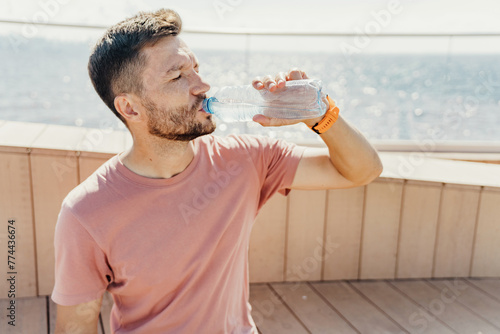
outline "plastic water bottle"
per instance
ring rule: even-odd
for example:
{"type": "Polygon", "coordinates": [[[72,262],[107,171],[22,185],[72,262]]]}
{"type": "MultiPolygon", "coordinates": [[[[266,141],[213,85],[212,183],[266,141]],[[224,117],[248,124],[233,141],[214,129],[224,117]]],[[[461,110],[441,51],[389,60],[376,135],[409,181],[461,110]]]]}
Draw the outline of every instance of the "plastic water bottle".
{"type": "Polygon", "coordinates": [[[223,87],[219,90],[211,97],[204,100],[203,105],[203,109],[207,112],[213,114],[223,121],[227,122],[246,121],[252,120],[253,116],[257,114],[262,114],[269,117],[287,119],[306,119],[318,117],[324,115],[329,105],[326,95],[322,92],[322,85],[321,81],[310,79],[304,79],[302,80],[296,80],[286,81],[286,86],[277,92],[271,92],[266,89],[256,90],[252,85],[242,86],[233,86],[223,87]]]}

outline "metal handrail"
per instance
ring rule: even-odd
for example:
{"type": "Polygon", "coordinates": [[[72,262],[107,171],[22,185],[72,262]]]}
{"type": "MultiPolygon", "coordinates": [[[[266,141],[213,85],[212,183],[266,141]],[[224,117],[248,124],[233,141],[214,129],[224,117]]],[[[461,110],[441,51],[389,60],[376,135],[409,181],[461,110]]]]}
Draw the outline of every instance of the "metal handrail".
{"type": "MultiPolygon", "coordinates": [[[[186,33],[205,34],[245,35],[287,36],[324,37],[349,37],[358,36],[360,33],[350,32],[300,32],[245,29],[235,28],[227,29],[199,28],[191,29],[187,28],[182,31],[186,33]]],[[[500,37],[500,32],[472,32],[428,33],[421,33],[417,32],[411,33],[393,33],[382,32],[378,33],[364,33],[363,35],[374,37],[500,37]]],[[[25,21],[0,19],[0,23],[13,24],[31,24],[43,26],[47,26],[67,28],[73,28],[96,29],[104,30],[109,28],[109,26],[76,24],[56,23],[41,23],[25,21]]]]}

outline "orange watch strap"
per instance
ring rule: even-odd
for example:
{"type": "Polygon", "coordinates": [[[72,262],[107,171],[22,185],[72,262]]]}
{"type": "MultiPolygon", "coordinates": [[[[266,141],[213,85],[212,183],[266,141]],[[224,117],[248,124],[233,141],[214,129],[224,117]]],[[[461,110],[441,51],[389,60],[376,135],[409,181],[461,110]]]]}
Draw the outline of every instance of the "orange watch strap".
{"type": "Polygon", "coordinates": [[[321,134],[328,130],[337,120],[339,116],[339,109],[336,105],[334,101],[327,95],[326,97],[329,103],[329,108],[326,112],[322,120],[315,124],[314,126],[310,127],[312,130],[318,134],[321,134]]]}

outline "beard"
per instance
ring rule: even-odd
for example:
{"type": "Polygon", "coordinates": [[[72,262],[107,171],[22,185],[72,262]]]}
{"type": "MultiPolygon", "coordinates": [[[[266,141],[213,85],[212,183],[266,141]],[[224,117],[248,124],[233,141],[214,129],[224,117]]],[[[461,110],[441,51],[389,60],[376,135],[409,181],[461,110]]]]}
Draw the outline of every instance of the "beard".
{"type": "Polygon", "coordinates": [[[192,106],[185,106],[171,109],[161,108],[153,101],[147,97],[143,97],[142,102],[148,111],[148,130],[150,134],[165,139],[179,141],[190,141],[200,136],[212,133],[215,129],[215,124],[212,120],[211,115],[207,115],[206,122],[201,122],[196,118],[202,102],[206,97],[205,94],[196,96],[196,100],[192,106]]]}

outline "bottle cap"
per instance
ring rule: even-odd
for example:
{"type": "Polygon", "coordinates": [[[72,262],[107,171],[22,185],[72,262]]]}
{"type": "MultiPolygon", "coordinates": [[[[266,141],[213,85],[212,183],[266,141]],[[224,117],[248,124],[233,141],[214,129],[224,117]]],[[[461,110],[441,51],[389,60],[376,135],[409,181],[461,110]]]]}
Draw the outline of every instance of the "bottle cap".
{"type": "Polygon", "coordinates": [[[213,102],[219,101],[214,97],[212,97],[204,99],[202,107],[205,112],[212,114],[214,114],[214,113],[210,108],[210,104],[213,102]]]}

